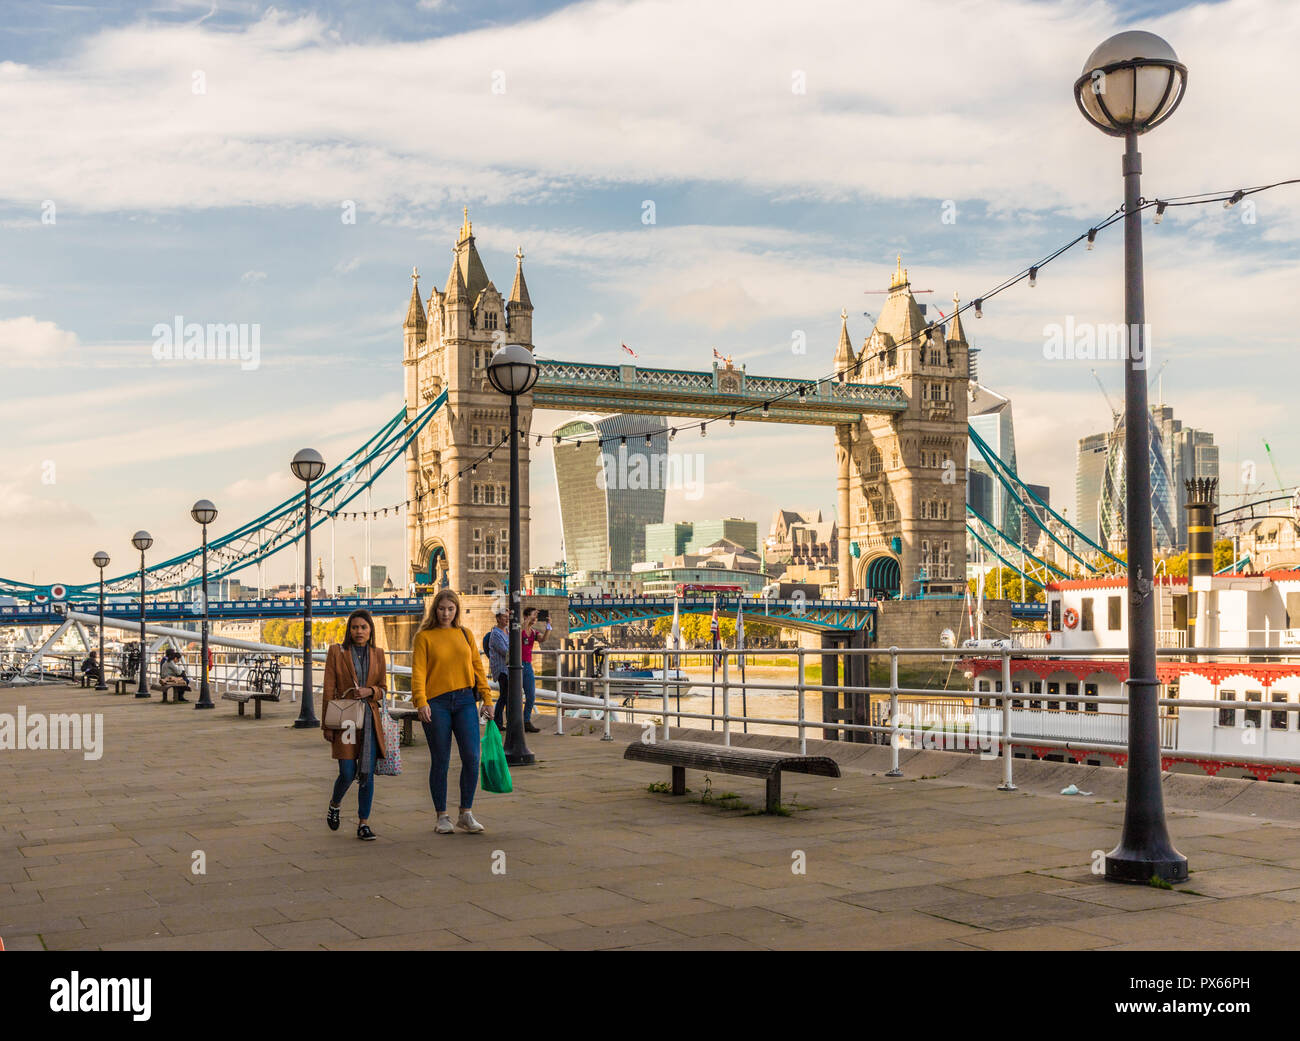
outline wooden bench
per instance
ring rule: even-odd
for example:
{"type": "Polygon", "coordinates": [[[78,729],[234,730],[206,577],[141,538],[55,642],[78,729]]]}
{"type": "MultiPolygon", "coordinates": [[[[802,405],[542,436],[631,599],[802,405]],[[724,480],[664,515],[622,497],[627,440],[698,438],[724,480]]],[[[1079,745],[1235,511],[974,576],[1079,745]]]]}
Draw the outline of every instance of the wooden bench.
{"type": "MultiPolygon", "coordinates": [[[[105,684],[114,688],[116,694],[121,694],[125,693],[125,686],[128,681],[120,675],[114,676],[105,674],[105,684]]],[[[94,677],[89,674],[83,673],[81,676],[81,688],[94,689],[95,684],[94,677]]]]}
{"type": "Polygon", "coordinates": [[[238,703],[238,715],[242,717],[245,715],[245,706],[251,700],[255,705],[255,719],[262,719],[262,701],[278,702],[280,698],[279,693],[272,694],[250,689],[237,689],[228,689],[221,694],[221,699],[234,701],[238,703]]]}
{"type": "Polygon", "coordinates": [[[793,772],[830,777],[841,777],[840,768],[833,759],[823,756],[810,756],[692,742],[669,741],[654,743],[636,742],[628,746],[623,756],[627,760],[655,763],[671,766],[672,795],[685,795],[685,770],[689,768],[714,773],[731,774],[761,778],[766,782],[766,812],[775,813],[780,802],[782,772],[793,772]]]}
{"type": "Polygon", "coordinates": [[[391,717],[396,720],[400,720],[402,724],[402,730],[400,745],[409,746],[413,744],[413,724],[418,715],[418,711],[413,705],[405,704],[389,704],[388,710],[391,717]]]}

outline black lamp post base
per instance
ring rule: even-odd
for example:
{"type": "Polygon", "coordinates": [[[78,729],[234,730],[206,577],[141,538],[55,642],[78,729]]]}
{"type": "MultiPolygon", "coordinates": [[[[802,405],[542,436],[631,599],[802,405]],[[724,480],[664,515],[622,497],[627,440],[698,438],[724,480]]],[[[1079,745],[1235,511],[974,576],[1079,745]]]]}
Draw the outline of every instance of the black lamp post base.
{"type": "Polygon", "coordinates": [[[536,761],[536,757],[532,752],[518,753],[513,753],[506,751],[505,756],[507,765],[511,767],[520,766],[527,766],[534,765],[536,761]]]}
{"type": "Polygon", "coordinates": [[[143,692],[136,692],[135,697],[139,699],[144,698],[151,698],[151,693],[147,691],[143,692]]]}
{"type": "Polygon", "coordinates": [[[1175,884],[1188,881],[1188,859],[1171,848],[1162,851],[1150,850],[1130,850],[1118,848],[1107,855],[1105,863],[1105,877],[1107,881],[1135,884],[1149,884],[1155,878],[1167,883],[1175,884]]]}
{"type": "Polygon", "coordinates": [[[215,704],[210,701],[204,703],[201,701],[196,703],[194,707],[196,710],[211,709],[215,709],[215,704]]]}
{"type": "Polygon", "coordinates": [[[108,689],[107,685],[101,681],[94,688],[97,692],[102,691],[107,691],[108,689]]]}
{"type": "Polygon", "coordinates": [[[298,729],[319,728],[320,724],[319,720],[314,718],[305,720],[301,718],[297,718],[294,723],[294,728],[298,729]]]}

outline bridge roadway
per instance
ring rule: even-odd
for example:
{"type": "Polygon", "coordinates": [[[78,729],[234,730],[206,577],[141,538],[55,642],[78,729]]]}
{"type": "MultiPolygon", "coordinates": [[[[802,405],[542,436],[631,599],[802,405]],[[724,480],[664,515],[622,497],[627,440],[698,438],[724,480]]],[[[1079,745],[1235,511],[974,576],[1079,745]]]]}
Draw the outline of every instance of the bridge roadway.
{"type": "MultiPolygon", "coordinates": [[[[749,618],[796,629],[875,632],[877,601],[737,598],[733,596],[717,600],[719,613],[733,618],[742,599],[749,618]]],[[[632,597],[609,598],[572,596],[569,602],[569,632],[579,632],[620,624],[648,621],[672,615],[675,602],[682,614],[712,614],[712,598],[632,597]]],[[[360,607],[378,616],[420,616],[425,608],[425,598],[349,598],[329,597],[312,599],[313,615],[320,618],[344,617],[360,607]]],[[[210,601],[208,614],[211,620],[302,617],[303,599],[261,599],[210,601]]],[[[0,605],[0,626],[60,624],[64,620],[63,609],[67,606],[89,614],[98,614],[98,602],[77,600],[36,604],[0,605]]],[[[146,622],[198,620],[200,615],[193,602],[146,601],[146,622]]],[[[134,621],[139,619],[138,601],[116,601],[105,603],[105,617],[134,621]]],[[[1040,603],[1014,603],[1011,616],[1019,621],[1045,618],[1046,606],[1040,603]]]]}
{"type": "MultiPolygon", "coordinates": [[[[312,613],[315,618],[344,617],[360,607],[377,616],[421,615],[425,607],[424,598],[320,598],[312,597],[312,613]]],[[[209,601],[209,616],[211,620],[238,619],[302,618],[304,599],[264,599],[209,601]]],[[[60,609],[71,606],[74,610],[98,615],[98,601],[65,601],[44,604],[0,606],[0,625],[45,625],[61,623],[65,618],[60,609]]],[[[201,608],[192,602],[150,601],[146,599],[145,617],[147,622],[201,620],[201,608]]],[[[139,619],[139,602],[119,601],[105,603],[105,617],[135,621],[139,619]]]]}

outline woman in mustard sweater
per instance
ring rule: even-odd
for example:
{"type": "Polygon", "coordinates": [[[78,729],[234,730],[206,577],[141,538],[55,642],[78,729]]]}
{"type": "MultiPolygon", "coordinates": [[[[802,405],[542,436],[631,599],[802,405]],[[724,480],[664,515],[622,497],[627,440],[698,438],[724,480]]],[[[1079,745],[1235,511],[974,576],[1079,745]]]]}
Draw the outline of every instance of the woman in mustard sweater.
{"type": "Polygon", "coordinates": [[[476,834],[485,830],[470,812],[479,776],[480,737],[478,700],[482,701],[487,712],[491,710],[491,695],[474,636],[460,624],[461,606],[457,593],[445,588],[436,595],[431,608],[416,635],[412,650],[412,696],[431,752],[430,791],[438,818],[434,831],[443,835],[458,830],[476,834]],[[447,781],[453,732],[461,759],[459,816],[454,825],[447,811],[447,781]]]}

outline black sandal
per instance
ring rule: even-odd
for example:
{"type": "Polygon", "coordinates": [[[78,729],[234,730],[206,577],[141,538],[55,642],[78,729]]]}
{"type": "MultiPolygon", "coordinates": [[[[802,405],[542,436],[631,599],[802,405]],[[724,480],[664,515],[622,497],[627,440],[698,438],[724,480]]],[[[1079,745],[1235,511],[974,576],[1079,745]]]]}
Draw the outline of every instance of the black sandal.
{"type": "Polygon", "coordinates": [[[367,824],[360,824],[357,829],[357,839],[368,841],[376,839],[376,835],[367,824]]]}
{"type": "Polygon", "coordinates": [[[340,826],[340,807],[336,807],[331,805],[328,809],[327,818],[327,823],[331,831],[337,831],[340,826]]]}

